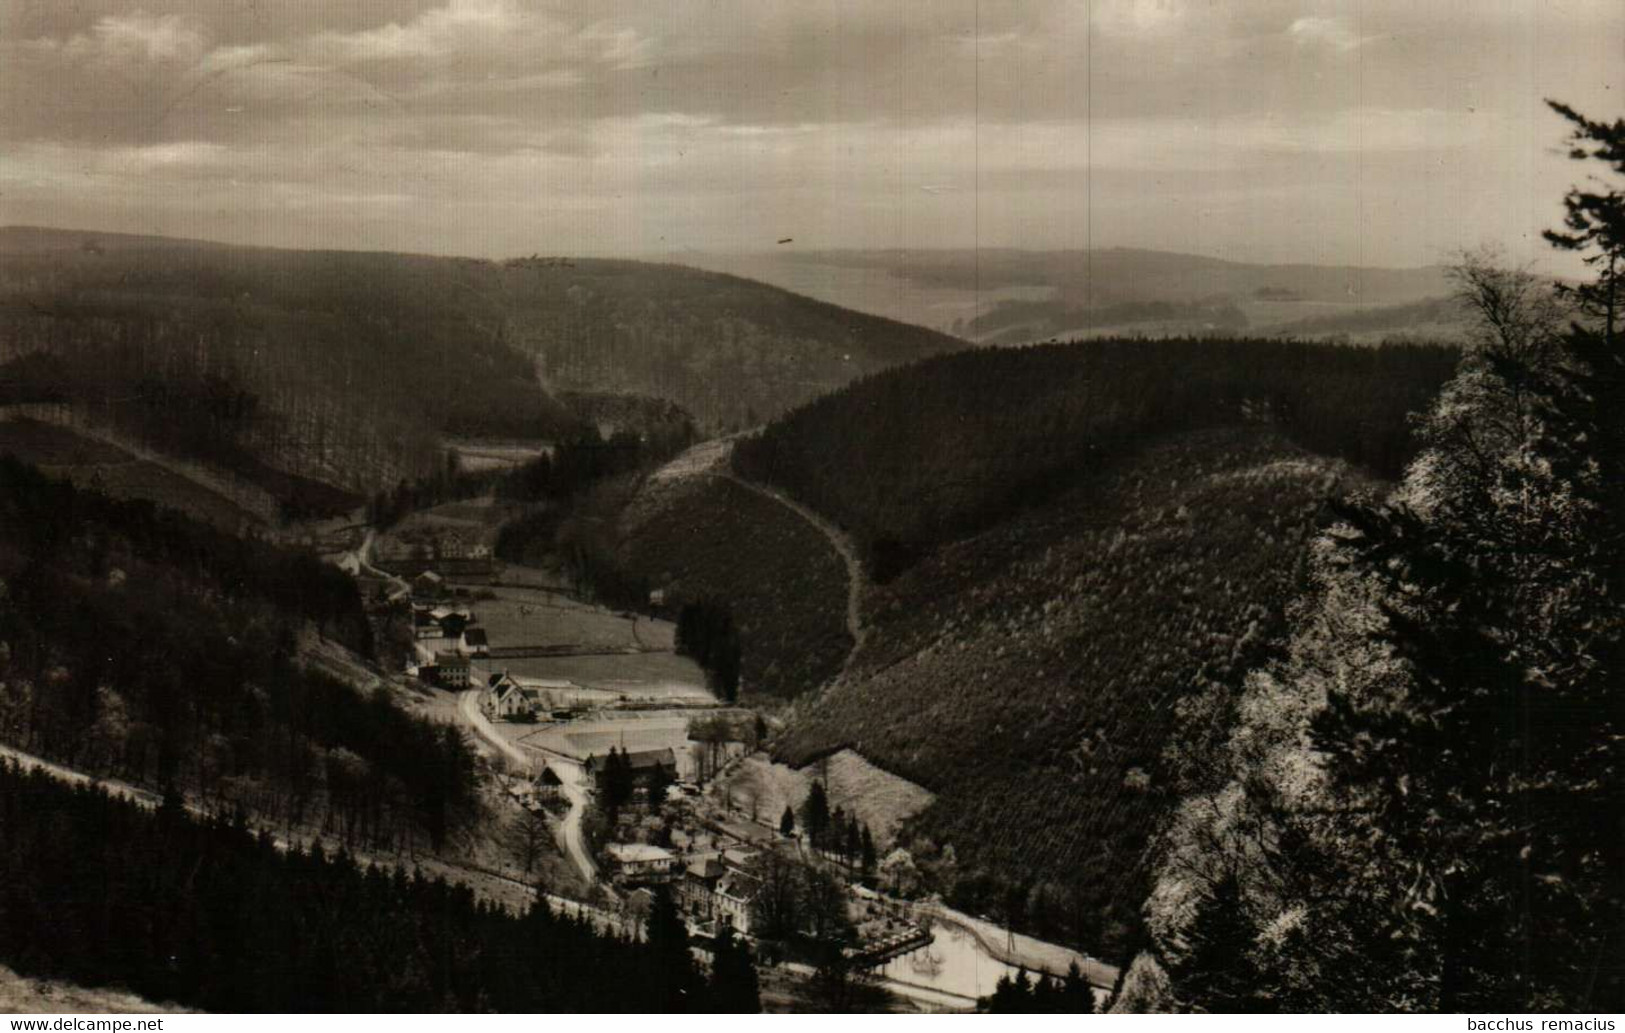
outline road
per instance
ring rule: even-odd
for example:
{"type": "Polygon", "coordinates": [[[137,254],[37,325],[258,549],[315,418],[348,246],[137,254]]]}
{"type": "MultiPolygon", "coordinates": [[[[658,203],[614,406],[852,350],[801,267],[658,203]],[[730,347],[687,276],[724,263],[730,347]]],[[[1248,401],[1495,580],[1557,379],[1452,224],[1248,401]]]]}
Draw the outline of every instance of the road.
{"type": "Polygon", "coordinates": [[[715,468],[707,472],[712,476],[729,481],[791,510],[818,530],[830,543],[846,566],[848,579],[848,595],[846,613],[846,626],[853,645],[842,668],[842,675],[865,641],[865,631],[862,619],[862,604],[867,586],[866,576],[855,545],[846,534],[819,514],[780,491],[746,480],[725,469],[715,468]]]}
{"type": "MultiPolygon", "coordinates": [[[[597,869],[586,844],[582,823],[588,805],[584,770],[578,761],[537,747],[537,751],[549,753],[549,764],[561,780],[561,790],[571,807],[560,824],[563,844],[572,861],[589,884],[597,882],[597,869]]],[[[469,689],[459,695],[458,714],[474,731],[513,762],[527,777],[535,772],[535,756],[504,737],[490,722],[479,707],[480,689],[469,689]]]]}

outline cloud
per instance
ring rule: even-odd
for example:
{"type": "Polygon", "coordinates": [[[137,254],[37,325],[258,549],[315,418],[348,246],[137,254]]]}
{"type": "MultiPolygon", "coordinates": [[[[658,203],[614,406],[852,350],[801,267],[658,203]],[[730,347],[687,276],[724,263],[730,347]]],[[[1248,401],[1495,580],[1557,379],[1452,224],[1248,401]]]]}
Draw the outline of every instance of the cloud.
{"type": "Polygon", "coordinates": [[[127,15],[109,15],[98,19],[88,32],[74,35],[62,47],[63,54],[72,59],[102,64],[141,62],[194,62],[204,53],[207,43],[204,33],[196,24],[180,15],[153,16],[138,11],[127,15]]]}
{"type": "Polygon", "coordinates": [[[1339,53],[1351,53],[1376,37],[1361,37],[1340,17],[1303,16],[1293,20],[1286,33],[1300,45],[1324,47],[1339,53]]]}

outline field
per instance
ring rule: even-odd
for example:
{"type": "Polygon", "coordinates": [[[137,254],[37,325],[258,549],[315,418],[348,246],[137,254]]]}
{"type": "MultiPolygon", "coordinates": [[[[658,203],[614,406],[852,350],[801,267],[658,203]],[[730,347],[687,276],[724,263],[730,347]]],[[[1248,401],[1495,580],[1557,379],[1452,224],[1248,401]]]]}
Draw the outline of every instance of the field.
{"type": "Polygon", "coordinates": [[[547,443],[538,441],[488,439],[462,439],[452,438],[445,441],[446,450],[456,452],[461,469],[471,472],[480,472],[511,469],[530,461],[544,454],[551,454],[552,446],[547,443]]]}
{"type": "Polygon", "coordinates": [[[614,715],[553,724],[531,725],[503,722],[492,722],[498,732],[516,744],[533,749],[542,749],[583,761],[593,755],[605,754],[612,748],[640,751],[673,748],[681,777],[692,775],[693,763],[687,731],[690,715],[665,712],[627,712],[614,715]]]}
{"type": "Polygon", "coordinates": [[[10,453],[27,462],[40,466],[47,473],[73,482],[77,487],[100,490],[115,498],[146,498],[223,528],[235,530],[245,522],[259,524],[258,518],[222,495],[187,478],[107,443],[78,434],[68,428],[27,420],[0,421],[0,453],[10,453]]]}
{"type": "Polygon", "coordinates": [[[767,820],[776,820],[787,805],[800,809],[815,778],[824,782],[832,804],[857,815],[860,821],[868,825],[880,849],[890,848],[903,823],[932,804],[936,797],[923,787],[878,768],[853,750],[843,750],[800,769],[774,762],[764,753],[748,757],[728,775],[724,792],[731,798],[735,809],[767,820]]]}
{"type": "Polygon", "coordinates": [[[602,688],[642,698],[713,698],[706,686],[704,673],[692,660],[670,653],[641,653],[625,655],[498,659],[485,661],[490,670],[503,670],[520,677],[570,680],[584,686],[602,688]]]}
{"type": "Polygon", "coordinates": [[[647,643],[650,647],[670,646],[672,632],[668,626],[664,631],[647,617],[626,618],[612,611],[582,603],[560,593],[497,588],[498,599],[477,601],[471,607],[486,630],[493,647],[503,648],[527,646],[570,646],[596,650],[637,650],[647,643]]]}

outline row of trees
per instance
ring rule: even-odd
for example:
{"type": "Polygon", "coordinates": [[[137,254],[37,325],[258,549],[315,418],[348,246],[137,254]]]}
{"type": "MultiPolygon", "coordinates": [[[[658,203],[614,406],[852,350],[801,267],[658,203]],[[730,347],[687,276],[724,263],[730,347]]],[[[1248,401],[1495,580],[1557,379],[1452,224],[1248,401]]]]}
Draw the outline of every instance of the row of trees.
{"type": "Polygon", "coordinates": [[[1097,1009],[1093,990],[1074,961],[1062,980],[1041,972],[1035,980],[1022,968],[1014,976],[1004,975],[997,981],[993,994],[979,1002],[982,1010],[997,1014],[1089,1014],[1097,1009]]]}
{"type": "MultiPolygon", "coordinates": [[[[874,873],[877,862],[876,846],[870,828],[858,820],[856,814],[848,814],[839,806],[831,807],[827,791],[822,780],[815,780],[801,809],[801,826],[811,847],[835,857],[847,866],[859,868],[865,875],[874,873]]],[[[788,806],[781,820],[781,832],[788,837],[796,828],[795,813],[788,806]]]]}
{"type": "Polygon", "coordinates": [[[676,625],[675,644],[678,653],[692,658],[705,670],[714,691],[725,701],[731,703],[738,700],[742,652],[739,633],[734,623],[731,609],[724,603],[712,599],[685,603],[681,608],[676,625]]]}
{"type": "Polygon", "coordinates": [[[658,904],[641,942],[609,937],[538,904],[519,916],[440,880],[359,864],[344,852],[277,848],[268,834],[252,834],[243,823],[189,818],[172,795],[156,813],[91,787],[72,787],[9,763],[0,766],[0,961],[29,977],[65,979],[88,986],[118,985],[152,1000],[223,1012],[697,1012],[758,1010],[755,972],[748,954],[736,941],[718,945],[709,979],[696,967],[682,922],[668,900],[658,904]]]}
{"type": "MultiPolygon", "coordinates": [[[[1419,430],[1425,449],[1390,498],[1345,507],[1315,549],[1315,595],[1300,609],[1287,655],[1253,672],[1240,705],[1241,727],[1210,759],[1229,779],[1188,797],[1174,823],[1148,916],[1177,1007],[1214,1011],[1286,1010],[1615,1011],[1625,1006],[1625,970],[1618,931],[1625,926],[1625,734],[1620,679],[1625,660],[1625,372],[1617,315],[1625,253],[1625,183],[1618,178],[1568,194],[1566,231],[1550,235],[1556,245],[1583,252],[1597,276],[1557,294],[1535,277],[1472,258],[1457,269],[1462,293],[1476,315],[1475,341],[1419,430]]],[[[1603,124],[1553,104],[1572,127],[1571,153],[1625,178],[1625,119],[1603,124]]]]}

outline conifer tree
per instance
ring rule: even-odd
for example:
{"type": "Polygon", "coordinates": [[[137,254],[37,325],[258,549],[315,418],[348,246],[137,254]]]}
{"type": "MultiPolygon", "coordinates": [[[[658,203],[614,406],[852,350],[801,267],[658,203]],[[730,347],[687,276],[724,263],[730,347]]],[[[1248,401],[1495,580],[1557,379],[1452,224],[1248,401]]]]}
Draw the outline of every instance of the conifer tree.
{"type": "Polygon", "coordinates": [[[1476,324],[1472,346],[1419,430],[1426,448],[1389,499],[1345,504],[1313,555],[1318,595],[1300,608],[1288,656],[1249,679],[1243,727],[1228,746],[1232,783],[1183,805],[1148,913],[1179,997],[1192,1007],[1269,1006],[1292,1010],[1575,1010],[1618,1007],[1622,860],[1620,655],[1625,636],[1622,435],[1611,415],[1625,406],[1617,360],[1604,333],[1582,323],[1564,331],[1547,284],[1471,258],[1457,272],[1476,324]],[[1248,984],[1260,993],[1252,1002],[1236,996],[1248,984]]]}
{"type": "Polygon", "coordinates": [[[751,958],[748,946],[736,936],[731,926],[724,923],[715,943],[711,982],[712,1001],[716,1011],[722,1013],[758,1013],[761,1009],[758,974],[751,958]]]}

